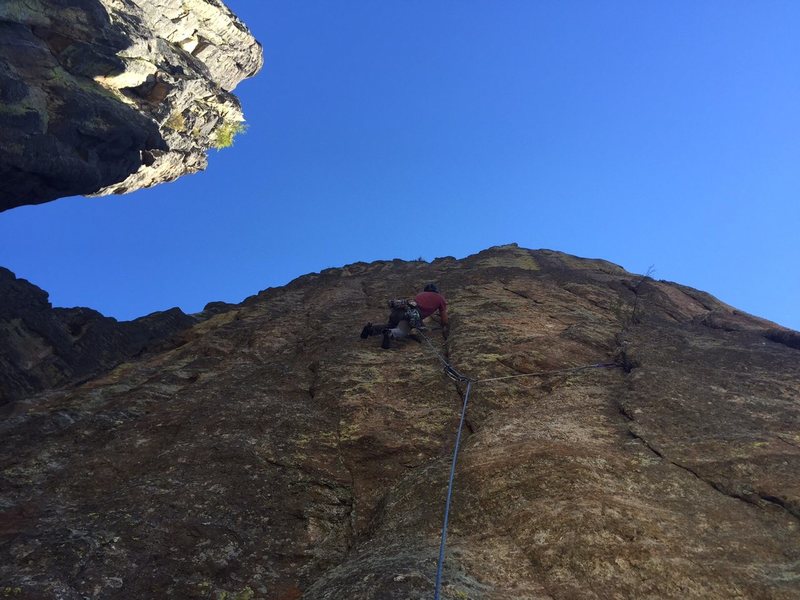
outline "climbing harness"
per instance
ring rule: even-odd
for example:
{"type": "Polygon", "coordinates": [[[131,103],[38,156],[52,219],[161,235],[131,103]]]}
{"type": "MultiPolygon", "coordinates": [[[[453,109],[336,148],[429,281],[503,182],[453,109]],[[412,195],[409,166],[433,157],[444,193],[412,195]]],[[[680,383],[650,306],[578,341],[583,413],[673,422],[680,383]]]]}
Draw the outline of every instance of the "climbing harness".
{"type": "Polygon", "coordinates": [[[419,309],[416,307],[407,307],[405,314],[405,318],[409,324],[413,328],[420,327],[422,323],[421,315],[419,309]]]}
{"type": "Polygon", "coordinates": [[[466,383],[461,414],[454,447],[447,490],[435,583],[434,600],[440,600],[441,587],[446,547],[448,524],[456,466],[461,437],[470,394],[473,384],[494,382],[503,380],[578,372],[593,369],[621,367],[615,363],[598,363],[571,368],[542,371],[478,379],[474,379],[460,373],[438,349],[424,332],[422,327],[415,327],[442,365],[444,374],[457,383],[466,383]]]}
{"type": "Polygon", "coordinates": [[[420,312],[417,304],[415,300],[403,299],[393,299],[388,301],[389,308],[403,310],[405,311],[404,318],[412,328],[420,328],[423,326],[420,312]]]}

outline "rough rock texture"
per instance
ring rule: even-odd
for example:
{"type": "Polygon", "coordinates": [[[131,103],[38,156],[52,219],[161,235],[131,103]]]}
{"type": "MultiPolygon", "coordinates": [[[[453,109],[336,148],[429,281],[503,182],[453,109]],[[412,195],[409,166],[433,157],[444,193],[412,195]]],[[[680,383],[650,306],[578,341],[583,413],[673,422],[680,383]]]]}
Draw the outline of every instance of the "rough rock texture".
{"type": "Polygon", "coordinates": [[[239,103],[230,91],[243,79],[255,74],[262,65],[261,48],[241,22],[218,0],[4,0],[0,5],[0,211],[24,204],[37,204],[67,195],[123,193],[146,187],[204,169],[208,147],[217,146],[243,119],[239,103]]]}
{"type": "Polygon", "coordinates": [[[710,598],[795,599],[800,595],[800,362],[796,333],[741,313],[694,289],[633,275],[610,263],[509,246],[491,249],[460,261],[362,263],[305,276],[282,288],[267,290],[194,326],[183,335],[183,345],[124,364],[91,381],[69,389],[49,391],[8,406],[0,428],[0,590],[26,598],[121,598],[406,599],[431,598],[449,459],[462,398],[426,344],[410,341],[383,352],[377,339],[358,339],[362,323],[384,317],[386,298],[409,295],[427,281],[438,281],[451,302],[452,334],[443,350],[459,370],[476,379],[613,361],[619,367],[475,384],[457,473],[443,593],[447,599],[710,598]]]}
{"type": "Polygon", "coordinates": [[[120,322],[87,308],[53,308],[48,300],[48,294],[25,280],[17,278],[9,271],[0,267],[0,405],[29,396],[36,392],[75,382],[106,371],[125,360],[168,343],[171,338],[197,322],[198,318],[186,315],[178,308],[156,313],[128,322],[120,322]]]}

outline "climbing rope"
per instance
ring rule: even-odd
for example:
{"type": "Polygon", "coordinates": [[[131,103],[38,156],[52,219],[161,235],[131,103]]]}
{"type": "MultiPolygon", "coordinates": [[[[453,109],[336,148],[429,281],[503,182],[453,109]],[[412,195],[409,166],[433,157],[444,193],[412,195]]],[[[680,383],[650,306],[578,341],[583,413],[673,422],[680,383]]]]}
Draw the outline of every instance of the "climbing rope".
{"type": "Polygon", "coordinates": [[[447,491],[436,576],[434,595],[434,600],[440,600],[440,595],[446,547],[448,524],[457,459],[470,392],[473,384],[494,382],[503,380],[578,372],[593,369],[621,367],[615,363],[598,363],[571,368],[524,373],[479,379],[473,379],[460,373],[437,348],[420,327],[417,330],[440,362],[446,375],[458,383],[467,383],[463,399],[463,404],[453,452],[447,491]]]}
{"type": "Polygon", "coordinates": [[[437,569],[434,600],[439,600],[442,578],[447,536],[448,523],[456,465],[462,430],[465,419],[470,391],[471,391],[472,381],[467,379],[467,387],[465,392],[461,415],[454,448],[450,471],[445,507],[437,569]]]}
{"type": "Polygon", "coordinates": [[[468,382],[473,380],[463,375],[454,368],[447,358],[440,353],[427,335],[419,328],[416,329],[418,331],[428,345],[433,353],[439,360],[442,364],[444,373],[450,378],[458,382],[468,382]]]}
{"type": "Polygon", "coordinates": [[[430,338],[425,334],[423,330],[418,328],[417,330],[423,339],[440,362],[446,375],[452,379],[459,382],[485,383],[518,378],[542,376],[570,373],[593,369],[612,368],[620,368],[621,365],[614,363],[597,363],[569,368],[548,370],[477,379],[471,378],[462,374],[452,366],[449,360],[438,351],[430,338]]]}

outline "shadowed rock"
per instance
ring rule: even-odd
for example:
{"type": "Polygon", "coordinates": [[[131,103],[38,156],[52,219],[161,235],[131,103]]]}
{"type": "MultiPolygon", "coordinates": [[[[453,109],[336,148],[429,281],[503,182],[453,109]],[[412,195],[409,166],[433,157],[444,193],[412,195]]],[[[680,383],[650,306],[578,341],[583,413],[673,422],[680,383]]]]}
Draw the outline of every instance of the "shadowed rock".
{"type": "Polygon", "coordinates": [[[48,294],[25,280],[18,279],[8,270],[0,268],[0,405],[27,397],[34,393],[72,383],[106,371],[126,359],[156,348],[198,321],[177,308],[157,313],[128,322],[120,322],[87,308],[53,308],[48,300],[48,294]]]}
{"type": "Polygon", "coordinates": [[[359,339],[362,323],[384,317],[386,298],[413,294],[426,282],[437,281],[450,302],[452,332],[446,346],[433,330],[431,339],[461,372],[478,379],[616,361],[618,367],[475,384],[457,473],[443,593],[447,599],[742,598],[791,599],[800,596],[800,363],[797,350],[772,336],[797,334],[736,310],[697,290],[632,274],[608,262],[505,245],[459,260],[359,263],[302,277],[284,287],[266,290],[235,307],[210,305],[206,319],[180,335],[182,344],[129,361],[82,385],[49,391],[8,406],[0,428],[0,584],[31,598],[161,598],[400,599],[432,597],[444,494],[462,390],[444,375],[428,345],[410,342],[382,352],[379,338],[359,339]]]}

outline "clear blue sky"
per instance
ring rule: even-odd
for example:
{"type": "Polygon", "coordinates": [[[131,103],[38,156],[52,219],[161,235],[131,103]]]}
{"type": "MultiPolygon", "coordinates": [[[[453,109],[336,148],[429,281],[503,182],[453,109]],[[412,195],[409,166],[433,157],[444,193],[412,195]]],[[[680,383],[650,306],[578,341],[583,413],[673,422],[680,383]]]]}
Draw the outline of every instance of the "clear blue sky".
{"type": "Polygon", "coordinates": [[[304,273],[360,260],[468,255],[491,245],[511,242],[610,260],[638,273],[655,264],[655,276],[700,288],[743,310],[800,330],[800,3],[794,1],[484,1],[324,2],[227,0],[264,45],[266,68],[238,88],[250,128],[230,149],[212,154],[208,171],[131,195],[96,199],[74,198],[0,213],[0,263],[49,291],[55,306],[87,305],[124,320],[177,305],[192,313],[211,300],[237,301],[265,287],[280,285],[304,273]]]}

